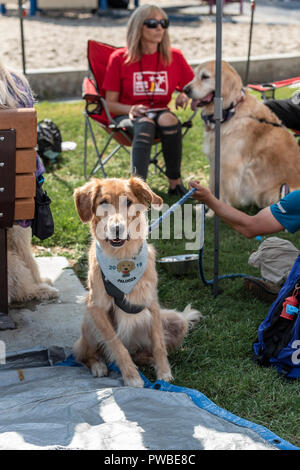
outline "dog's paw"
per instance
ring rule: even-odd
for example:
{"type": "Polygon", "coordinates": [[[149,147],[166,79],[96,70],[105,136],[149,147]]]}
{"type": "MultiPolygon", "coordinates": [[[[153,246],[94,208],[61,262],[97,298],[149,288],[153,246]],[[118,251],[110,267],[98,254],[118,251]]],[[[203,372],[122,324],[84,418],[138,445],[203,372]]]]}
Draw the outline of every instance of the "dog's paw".
{"type": "Polygon", "coordinates": [[[158,380],[161,380],[166,382],[170,382],[174,380],[174,377],[172,375],[171,370],[170,372],[162,373],[164,374],[159,374],[157,377],[158,380]]]}
{"type": "Polygon", "coordinates": [[[123,377],[124,382],[125,386],[127,386],[139,388],[143,388],[144,386],[144,382],[143,380],[137,372],[137,375],[134,377],[129,378],[125,378],[123,377]]]}
{"type": "Polygon", "coordinates": [[[94,377],[103,377],[108,375],[108,370],[106,364],[103,362],[94,362],[91,366],[91,372],[94,377]]]}
{"type": "Polygon", "coordinates": [[[54,299],[58,298],[59,295],[59,291],[55,288],[46,284],[39,284],[37,289],[36,292],[36,298],[40,300],[45,300],[54,299]]]}
{"type": "Polygon", "coordinates": [[[51,286],[53,285],[53,281],[49,278],[43,278],[41,279],[42,283],[47,284],[51,286]]]}

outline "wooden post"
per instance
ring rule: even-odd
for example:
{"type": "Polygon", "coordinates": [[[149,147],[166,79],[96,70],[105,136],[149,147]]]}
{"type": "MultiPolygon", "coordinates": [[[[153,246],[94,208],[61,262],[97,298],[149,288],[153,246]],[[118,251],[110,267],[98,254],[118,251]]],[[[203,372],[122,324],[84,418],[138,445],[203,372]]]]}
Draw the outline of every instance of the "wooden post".
{"type": "Polygon", "coordinates": [[[8,316],[8,290],[7,267],[7,228],[12,226],[14,221],[15,191],[16,154],[16,134],[15,130],[11,129],[10,130],[0,131],[0,329],[11,329],[15,327],[14,321],[8,316]]]}
{"type": "Polygon", "coordinates": [[[8,313],[7,238],[7,229],[13,226],[15,220],[34,219],[34,198],[36,190],[35,170],[36,166],[37,123],[36,110],[32,108],[20,108],[14,109],[0,110],[0,330],[17,328],[8,313]]]}

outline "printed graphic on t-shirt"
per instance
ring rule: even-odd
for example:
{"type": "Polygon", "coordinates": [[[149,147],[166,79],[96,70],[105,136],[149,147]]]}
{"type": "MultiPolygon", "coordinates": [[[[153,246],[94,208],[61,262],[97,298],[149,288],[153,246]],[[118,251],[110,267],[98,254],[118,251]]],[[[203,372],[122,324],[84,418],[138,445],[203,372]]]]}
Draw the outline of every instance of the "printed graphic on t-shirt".
{"type": "Polygon", "coordinates": [[[142,72],[144,73],[139,72],[135,72],[133,76],[133,95],[136,96],[152,93],[155,95],[168,95],[168,88],[167,71],[160,71],[156,72],[148,71],[142,72]]]}

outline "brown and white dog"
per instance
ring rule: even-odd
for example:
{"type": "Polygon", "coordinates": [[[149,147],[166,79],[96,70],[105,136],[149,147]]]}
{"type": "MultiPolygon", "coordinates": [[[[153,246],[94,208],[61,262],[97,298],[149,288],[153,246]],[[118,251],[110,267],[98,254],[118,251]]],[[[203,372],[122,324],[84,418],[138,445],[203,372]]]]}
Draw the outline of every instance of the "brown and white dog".
{"type": "Polygon", "coordinates": [[[173,378],[166,353],[177,347],[182,342],[190,324],[198,320],[201,313],[187,306],[183,313],[172,310],[164,310],[160,307],[157,294],[157,286],[158,278],[155,265],[155,250],[146,242],[147,230],[147,222],[145,213],[150,204],[162,205],[162,199],[154,193],[144,181],[136,177],[128,179],[94,179],[75,190],[74,197],[77,210],[83,223],[89,222],[93,240],[89,252],[89,259],[87,309],[83,320],[81,337],[74,345],[75,358],[89,367],[93,375],[100,377],[108,374],[107,363],[115,361],[119,367],[126,386],[143,387],[143,381],[138,372],[136,364],[151,364],[155,366],[157,378],[168,382],[173,378]],[[129,293],[116,293],[109,290],[112,286],[111,282],[121,282],[120,287],[131,280],[135,283],[129,293]],[[134,274],[135,265],[143,266],[139,276],[134,274]],[[114,280],[110,279],[108,285],[109,269],[113,272],[114,280]],[[130,309],[136,312],[125,313],[130,309]]]}
{"type": "MultiPolygon", "coordinates": [[[[243,89],[241,77],[228,63],[222,61],[222,75],[223,121],[221,125],[220,186],[220,199],[229,204],[236,207],[243,207],[253,205],[262,208],[278,201],[280,194],[280,187],[287,182],[291,190],[300,189],[300,152],[296,140],[286,127],[281,125],[280,120],[260,101],[243,89]]],[[[202,107],[202,117],[205,123],[205,132],[204,151],[210,160],[210,189],[214,192],[215,152],[215,128],[213,116],[214,112],[215,80],[215,61],[210,61],[197,66],[194,79],[186,86],[184,91],[192,100],[192,108],[202,107]]]]}

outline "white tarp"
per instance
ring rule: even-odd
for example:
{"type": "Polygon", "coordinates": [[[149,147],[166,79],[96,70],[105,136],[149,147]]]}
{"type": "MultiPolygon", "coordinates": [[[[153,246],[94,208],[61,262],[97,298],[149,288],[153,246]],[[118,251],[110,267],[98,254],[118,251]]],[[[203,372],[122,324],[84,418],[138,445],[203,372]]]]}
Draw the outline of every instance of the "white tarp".
{"type": "MultiPolygon", "coordinates": [[[[108,378],[94,378],[85,367],[48,366],[13,370],[0,370],[0,450],[17,449],[65,449],[138,450],[142,449],[157,450],[206,450],[213,449],[224,450],[275,449],[279,446],[272,445],[255,430],[228,421],[225,410],[221,410],[220,417],[213,414],[215,405],[203,396],[211,405],[203,409],[195,404],[188,394],[171,391],[162,391],[151,388],[138,389],[124,386],[121,376],[116,372],[111,371],[108,378]]],[[[267,435],[270,431],[263,428],[267,435]]],[[[172,390],[172,385],[165,384],[172,390]]],[[[277,443],[284,442],[278,438],[277,443]]]]}

